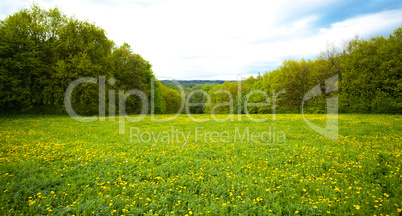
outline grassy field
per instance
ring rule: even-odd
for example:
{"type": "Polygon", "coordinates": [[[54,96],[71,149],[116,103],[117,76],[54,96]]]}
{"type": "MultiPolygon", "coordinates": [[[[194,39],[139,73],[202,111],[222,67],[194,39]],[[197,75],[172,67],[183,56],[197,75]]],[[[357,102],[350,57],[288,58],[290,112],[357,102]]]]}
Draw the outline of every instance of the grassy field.
{"type": "MultiPolygon", "coordinates": [[[[278,115],[276,122],[255,123],[244,117],[239,121],[194,123],[186,115],[164,123],[151,122],[150,116],[137,123],[127,123],[125,135],[119,134],[119,123],[110,121],[85,123],[78,122],[67,116],[26,116],[0,117],[0,215],[16,214],[33,215],[42,214],[75,215],[256,215],[402,215],[402,115],[339,115],[339,140],[335,142],[326,139],[309,128],[300,115],[278,115]]],[[[309,119],[321,125],[325,122],[325,115],[308,115],[309,119]]],[[[171,116],[158,116],[158,118],[166,118],[171,116]]],[[[260,118],[267,116],[255,115],[260,118]]]]}

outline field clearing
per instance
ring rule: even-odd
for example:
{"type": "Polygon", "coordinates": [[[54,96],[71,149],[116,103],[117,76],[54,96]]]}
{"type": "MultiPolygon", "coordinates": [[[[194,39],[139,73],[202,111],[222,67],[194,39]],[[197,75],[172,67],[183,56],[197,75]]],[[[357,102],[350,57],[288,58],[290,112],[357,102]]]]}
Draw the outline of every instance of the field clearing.
{"type": "MultiPolygon", "coordinates": [[[[339,140],[335,142],[322,137],[307,125],[299,114],[278,115],[274,123],[270,115],[252,115],[256,118],[270,117],[266,123],[255,123],[242,116],[242,121],[213,122],[196,123],[184,115],[172,121],[161,123],[152,122],[149,116],[137,123],[126,122],[126,134],[119,135],[119,121],[80,123],[68,116],[0,116],[0,215],[28,214],[83,215],[238,215],[353,215],[402,215],[402,115],[363,115],[343,114],[339,116],[339,140]]],[[[323,127],[325,123],[325,115],[308,115],[307,118],[323,127]]],[[[158,115],[157,118],[168,118],[172,115],[158,115]]],[[[207,115],[194,115],[201,120],[207,115]]]]}

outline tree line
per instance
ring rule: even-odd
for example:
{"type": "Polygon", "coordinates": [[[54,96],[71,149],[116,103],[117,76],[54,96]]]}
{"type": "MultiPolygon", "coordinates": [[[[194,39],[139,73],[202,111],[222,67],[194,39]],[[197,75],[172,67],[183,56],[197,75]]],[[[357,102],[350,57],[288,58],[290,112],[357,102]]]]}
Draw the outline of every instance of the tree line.
{"type": "MultiPolygon", "coordinates": [[[[105,31],[94,24],[68,17],[57,9],[43,10],[34,4],[31,8],[22,10],[0,21],[0,112],[24,113],[23,112],[52,114],[65,113],[64,98],[66,90],[73,81],[82,77],[93,77],[106,76],[105,100],[114,103],[117,111],[119,104],[116,95],[119,90],[128,91],[135,89],[142,91],[149,100],[154,99],[154,113],[176,113],[180,108],[183,99],[189,107],[188,112],[193,114],[202,113],[271,113],[273,109],[280,113],[301,113],[303,98],[309,90],[319,84],[322,94],[307,101],[304,105],[305,111],[313,113],[326,113],[326,98],[337,96],[339,100],[339,111],[343,113],[402,113],[402,27],[397,28],[389,37],[377,36],[366,40],[357,37],[347,42],[342,49],[332,47],[312,60],[286,60],[278,68],[255,77],[251,76],[240,83],[215,81],[204,82],[190,81],[183,84],[186,98],[182,98],[179,87],[168,81],[159,82],[155,77],[150,63],[134,52],[128,44],[118,46],[106,36],[105,31]],[[325,80],[338,74],[337,91],[330,93],[326,91],[325,80]],[[261,104],[244,107],[244,103],[261,104]],[[204,105],[195,106],[191,105],[196,103],[204,105]]],[[[85,82],[74,89],[71,102],[76,113],[83,115],[90,115],[99,113],[99,85],[85,82]]],[[[127,114],[142,113],[142,100],[135,96],[129,96],[125,104],[127,114]]]]}
{"type": "Polygon", "coordinates": [[[391,114],[402,113],[402,27],[398,27],[386,38],[382,36],[372,37],[366,40],[356,37],[346,43],[343,49],[331,47],[312,60],[303,59],[299,60],[286,60],[276,69],[254,77],[252,76],[241,82],[241,86],[234,82],[226,82],[220,85],[198,85],[188,91],[203,90],[188,100],[193,103],[205,103],[204,107],[190,107],[190,113],[210,113],[216,107],[215,113],[231,113],[230,106],[221,104],[232,101],[233,113],[271,113],[273,108],[280,113],[300,113],[302,108],[302,101],[307,92],[319,83],[322,94],[307,101],[304,105],[304,111],[312,113],[326,113],[326,99],[332,97],[338,97],[339,113],[387,113],[391,114]],[[325,80],[338,74],[337,92],[326,93],[325,80]],[[245,108],[244,102],[259,104],[245,108]],[[227,93],[215,94],[223,90],[227,93]],[[208,103],[208,96],[211,102],[208,103]],[[228,95],[232,96],[231,100],[228,95]]]}
{"type": "MultiPolygon", "coordinates": [[[[82,77],[92,77],[97,78],[102,75],[107,79],[114,78],[113,85],[106,85],[106,93],[110,90],[122,90],[126,91],[137,89],[143,92],[150,98],[151,94],[151,82],[155,77],[150,63],[134,52],[128,44],[117,47],[113,41],[107,38],[104,30],[91,23],[84,21],[80,21],[72,17],[68,17],[57,9],[44,10],[34,4],[31,8],[22,10],[0,21],[0,111],[10,113],[45,113],[49,114],[66,113],[64,105],[64,98],[67,87],[75,80],[82,77]]],[[[84,83],[73,89],[72,104],[76,113],[83,115],[90,115],[98,113],[99,95],[98,84],[84,83]]],[[[157,79],[154,84],[154,92],[155,102],[154,107],[155,113],[162,113],[171,112],[170,98],[179,96],[179,94],[164,87],[157,79]]],[[[141,99],[133,96],[126,99],[126,113],[141,113],[141,99]]],[[[118,111],[118,104],[116,100],[115,104],[118,111]]],[[[108,102],[110,94],[106,94],[108,102]]]]}

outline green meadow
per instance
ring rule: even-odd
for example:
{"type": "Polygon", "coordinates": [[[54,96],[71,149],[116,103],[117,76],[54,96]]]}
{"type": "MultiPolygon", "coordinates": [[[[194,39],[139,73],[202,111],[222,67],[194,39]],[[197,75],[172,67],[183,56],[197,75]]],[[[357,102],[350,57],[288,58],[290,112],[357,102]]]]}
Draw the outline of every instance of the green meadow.
{"type": "MultiPolygon", "coordinates": [[[[337,141],[332,141],[322,136],[310,128],[299,114],[278,114],[274,122],[271,115],[253,115],[254,118],[268,118],[267,122],[255,123],[243,115],[240,121],[236,115],[232,121],[218,122],[211,120],[197,124],[185,114],[166,122],[154,122],[149,115],[140,122],[126,122],[125,134],[119,134],[119,121],[111,119],[86,123],[78,122],[68,116],[39,116],[21,115],[0,117],[0,187],[1,215],[211,215],[401,215],[402,203],[402,115],[339,114],[339,135],[337,141]]],[[[307,115],[307,119],[323,127],[326,115],[307,115]]],[[[156,119],[168,119],[174,115],[157,115],[156,119]]],[[[208,115],[194,115],[198,119],[203,119],[208,115]]]]}

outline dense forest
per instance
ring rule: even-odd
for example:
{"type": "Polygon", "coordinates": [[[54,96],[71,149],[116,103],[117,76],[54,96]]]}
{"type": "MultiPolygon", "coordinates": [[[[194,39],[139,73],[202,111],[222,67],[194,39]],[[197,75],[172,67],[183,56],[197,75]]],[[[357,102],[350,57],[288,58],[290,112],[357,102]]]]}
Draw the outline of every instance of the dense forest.
{"type": "MultiPolygon", "coordinates": [[[[114,42],[107,38],[104,30],[90,23],[66,16],[57,9],[43,10],[34,5],[29,9],[24,9],[8,17],[0,23],[0,111],[10,113],[20,113],[24,112],[53,114],[58,113],[66,113],[64,106],[64,98],[67,87],[75,80],[82,77],[94,77],[105,76],[107,80],[114,78],[114,83],[106,85],[105,91],[113,90],[117,94],[118,90],[128,91],[134,89],[142,90],[150,99],[152,79],[155,79],[150,63],[137,54],[133,52],[128,44],[117,47],[114,42]]],[[[98,84],[84,83],[73,90],[72,105],[78,114],[87,115],[98,113],[99,101],[98,84]]],[[[170,108],[166,106],[167,100],[179,96],[178,92],[167,90],[157,80],[154,84],[155,107],[155,113],[162,113],[169,112],[170,108]]],[[[140,98],[132,96],[127,98],[126,107],[127,113],[140,113],[142,108],[140,98]]],[[[115,99],[116,110],[118,110],[118,103],[115,99]]],[[[107,97],[105,101],[111,101],[107,97]]]]}
{"type": "Polygon", "coordinates": [[[239,85],[235,82],[226,82],[220,85],[198,85],[187,91],[203,90],[193,95],[188,101],[195,103],[206,103],[205,107],[193,107],[189,110],[194,113],[210,113],[214,107],[218,107],[214,112],[221,113],[230,113],[229,106],[220,106],[219,104],[231,101],[227,93],[215,94],[215,92],[223,90],[230,92],[234,106],[233,113],[271,113],[273,106],[279,113],[300,113],[302,108],[302,101],[307,92],[319,83],[322,94],[306,102],[305,111],[312,113],[326,113],[326,98],[338,96],[339,112],[344,113],[402,113],[402,27],[398,27],[388,38],[380,36],[366,40],[356,37],[348,42],[343,49],[333,47],[322,53],[313,60],[286,60],[276,69],[254,77],[249,77],[239,85]],[[337,92],[326,93],[325,80],[338,74],[337,92]],[[249,106],[246,111],[243,106],[238,110],[239,99],[242,106],[246,100],[250,103],[265,103],[265,106],[249,106]],[[208,92],[211,103],[207,104],[207,97],[204,92],[208,92]],[[275,105],[273,102],[275,97],[275,105]]]}
{"type": "MultiPolygon", "coordinates": [[[[148,113],[154,108],[155,113],[176,113],[180,108],[182,98],[179,87],[168,81],[158,82],[155,78],[151,64],[133,51],[127,43],[119,47],[114,42],[107,38],[104,30],[90,23],[66,16],[57,9],[43,10],[34,5],[29,9],[23,9],[0,22],[0,113],[33,113],[60,114],[65,113],[64,98],[66,90],[70,83],[79,78],[105,76],[107,80],[114,78],[116,82],[107,82],[105,91],[116,95],[106,94],[106,101],[112,101],[118,110],[119,103],[109,98],[115,98],[119,90],[128,91],[134,89],[142,90],[149,99],[155,99],[154,107],[149,107],[148,113]]],[[[301,113],[303,96],[318,83],[323,93],[305,103],[305,110],[314,113],[326,113],[326,98],[337,96],[339,100],[339,111],[343,113],[402,113],[402,27],[398,27],[388,38],[380,36],[365,40],[357,37],[350,41],[341,49],[334,47],[322,53],[313,60],[286,60],[276,69],[242,81],[240,85],[236,82],[209,81],[214,84],[184,82],[186,102],[193,103],[204,103],[204,106],[190,106],[189,113],[209,113],[213,111],[219,113],[271,113],[273,106],[279,113],[301,113]],[[326,94],[325,80],[338,74],[338,91],[326,94]],[[266,103],[266,106],[250,106],[245,110],[243,105],[239,110],[238,104],[246,103],[266,103]]],[[[99,112],[99,84],[85,83],[77,87],[73,92],[72,103],[75,111],[82,115],[91,115],[99,112]]],[[[132,96],[127,99],[126,108],[128,114],[141,113],[142,106],[140,98],[132,96]]]]}

